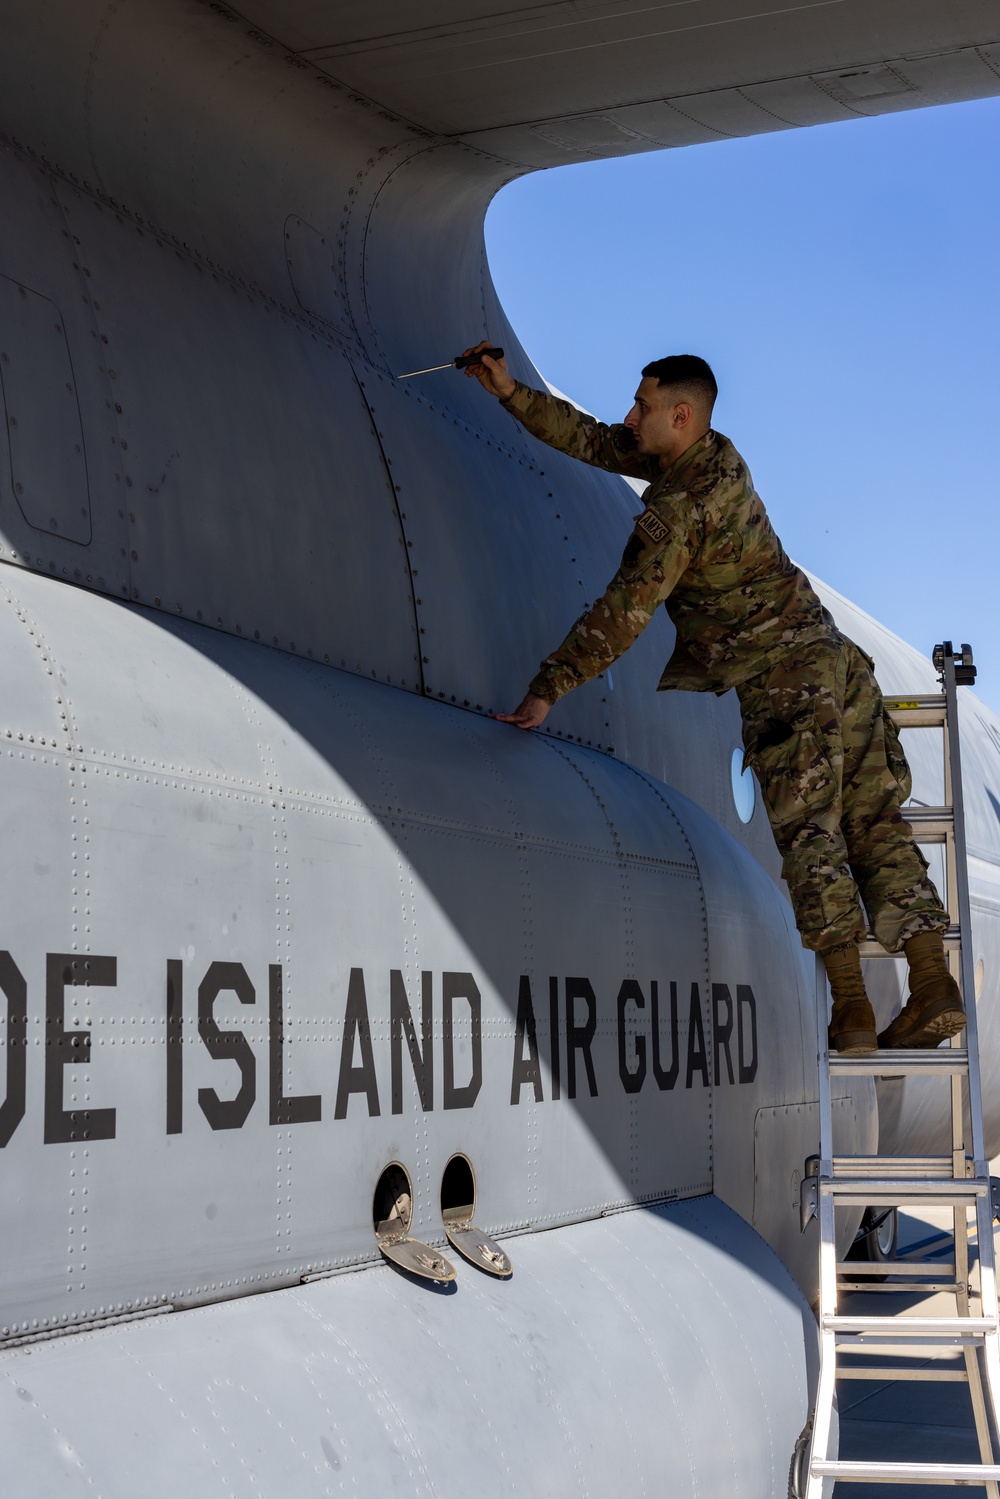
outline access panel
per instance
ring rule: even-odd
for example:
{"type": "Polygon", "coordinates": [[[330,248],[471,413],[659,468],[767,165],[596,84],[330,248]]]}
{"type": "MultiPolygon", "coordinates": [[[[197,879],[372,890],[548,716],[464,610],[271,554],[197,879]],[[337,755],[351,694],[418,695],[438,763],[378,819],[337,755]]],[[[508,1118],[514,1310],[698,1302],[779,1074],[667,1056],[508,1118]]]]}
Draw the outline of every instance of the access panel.
{"type": "Polygon", "coordinates": [[[23,517],[34,529],[84,545],[91,540],[90,500],[85,449],[73,366],[60,309],[52,300],[6,276],[0,275],[0,375],[9,461],[8,470],[10,489],[23,517]]]}

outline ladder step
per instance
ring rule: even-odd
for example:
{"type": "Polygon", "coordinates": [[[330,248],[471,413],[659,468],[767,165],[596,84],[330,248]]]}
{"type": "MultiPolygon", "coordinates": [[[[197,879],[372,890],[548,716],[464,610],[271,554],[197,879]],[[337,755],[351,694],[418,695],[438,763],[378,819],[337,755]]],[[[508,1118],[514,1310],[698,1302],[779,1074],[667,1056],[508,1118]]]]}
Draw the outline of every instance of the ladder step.
{"type": "MultiPolygon", "coordinates": [[[[860,945],[860,954],[863,959],[886,958],[893,958],[902,959],[903,955],[899,953],[890,953],[869,933],[860,945]]],[[[952,925],[942,934],[946,950],[959,950],[961,946],[961,928],[957,925],[952,925]]]]}
{"type": "Polygon", "coordinates": [[[859,1179],[840,1179],[818,1178],[819,1192],[836,1200],[861,1199],[868,1206],[893,1206],[904,1203],[918,1201],[925,1204],[946,1205],[989,1195],[989,1182],[979,1178],[950,1179],[882,1178],[863,1177],[859,1179]]]}
{"type": "Polygon", "coordinates": [[[844,1482],[877,1481],[896,1483],[952,1484],[962,1486],[982,1486],[985,1482],[1000,1480],[1000,1465],[995,1464],[915,1463],[863,1462],[814,1460],[810,1467],[815,1477],[832,1477],[844,1482]]]}
{"type": "Polygon", "coordinates": [[[980,1317],[928,1317],[856,1316],[828,1314],[821,1319],[824,1329],[840,1333],[879,1333],[901,1338],[952,1337],[997,1333],[998,1327],[996,1319],[980,1317]]]}
{"type": "MultiPolygon", "coordinates": [[[[912,1278],[924,1277],[938,1281],[955,1274],[955,1265],[953,1261],[937,1261],[929,1263],[905,1260],[900,1260],[868,1263],[861,1261],[840,1261],[837,1265],[838,1284],[842,1276],[852,1278],[871,1276],[876,1277],[903,1275],[912,1278]]],[[[953,1280],[948,1285],[955,1285],[953,1280]]]]}
{"type": "Polygon", "coordinates": [[[893,714],[898,710],[921,709],[937,708],[942,711],[946,711],[947,701],[945,694],[941,692],[927,693],[908,692],[886,695],[883,700],[884,710],[893,714]]]}
{"type": "Polygon", "coordinates": [[[913,829],[915,836],[919,839],[925,834],[938,835],[945,838],[954,829],[954,812],[951,807],[943,806],[926,807],[909,805],[902,809],[902,814],[913,829]]]}
{"type": "Polygon", "coordinates": [[[855,1179],[865,1177],[898,1178],[905,1177],[947,1179],[953,1179],[953,1161],[951,1156],[901,1157],[872,1155],[874,1156],[834,1156],[832,1163],[834,1178],[845,1176],[855,1179]]]}
{"type": "Polygon", "coordinates": [[[940,1292],[957,1294],[959,1288],[954,1281],[880,1280],[873,1282],[862,1280],[838,1279],[838,1292],[854,1291],[875,1294],[910,1292],[918,1292],[925,1296],[934,1293],[940,1292]]]}
{"type": "Polygon", "coordinates": [[[965,1074],[968,1069],[968,1053],[964,1047],[944,1047],[932,1050],[916,1050],[908,1049],[882,1050],[867,1055],[847,1056],[830,1055],[829,1068],[831,1076],[870,1076],[888,1078],[931,1073],[948,1075],[965,1074]]]}
{"type": "Polygon", "coordinates": [[[838,1380],[859,1380],[892,1383],[899,1381],[969,1383],[969,1376],[966,1368],[937,1369],[932,1366],[910,1367],[861,1366],[855,1367],[842,1366],[838,1371],[838,1380]]]}
{"type": "Polygon", "coordinates": [[[945,727],[947,719],[947,707],[944,695],[911,695],[913,696],[884,698],[884,707],[900,728],[919,727],[945,727]]]}

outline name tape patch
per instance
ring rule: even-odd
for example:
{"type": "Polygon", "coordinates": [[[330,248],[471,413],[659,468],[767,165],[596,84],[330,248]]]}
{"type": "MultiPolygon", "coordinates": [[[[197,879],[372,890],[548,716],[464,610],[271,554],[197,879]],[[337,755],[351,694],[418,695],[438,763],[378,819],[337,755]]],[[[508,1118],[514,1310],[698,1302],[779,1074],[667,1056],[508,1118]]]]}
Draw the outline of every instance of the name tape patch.
{"type": "Polygon", "coordinates": [[[652,509],[647,508],[639,518],[636,523],[639,528],[656,543],[663,541],[669,533],[669,526],[652,509]]]}

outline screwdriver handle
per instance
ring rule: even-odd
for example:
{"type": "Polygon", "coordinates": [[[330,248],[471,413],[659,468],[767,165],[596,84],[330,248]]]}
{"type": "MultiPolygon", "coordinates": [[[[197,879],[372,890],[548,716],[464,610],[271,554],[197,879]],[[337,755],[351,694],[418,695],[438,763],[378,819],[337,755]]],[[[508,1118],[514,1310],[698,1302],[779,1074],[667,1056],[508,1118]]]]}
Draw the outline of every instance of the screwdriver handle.
{"type": "Polygon", "coordinates": [[[481,363],[482,355],[486,355],[495,360],[503,359],[504,353],[502,348],[492,347],[482,350],[477,354],[456,357],[453,362],[455,368],[462,369],[481,363]]]}

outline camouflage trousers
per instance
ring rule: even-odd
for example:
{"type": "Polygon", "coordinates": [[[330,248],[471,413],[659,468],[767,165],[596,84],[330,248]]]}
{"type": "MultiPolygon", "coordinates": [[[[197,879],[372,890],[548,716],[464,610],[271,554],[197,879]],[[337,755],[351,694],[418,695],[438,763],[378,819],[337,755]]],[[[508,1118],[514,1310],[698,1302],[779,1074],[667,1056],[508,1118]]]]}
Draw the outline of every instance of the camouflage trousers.
{"type": "Polygon", "coordinates": [[[820,952],[863,937],[866,925],[861,901],[876,938],[888,951],[897,952],[908,938],[920,932],[946,929],[950,920],[928,875],[926,862],[899,808],[910,794],[910,773],[893,723],[886,717],[870,658],[844,636],[804,647],[738,687],[747,763],[754,769],[781,858],[803,946],[820,952]]]}

